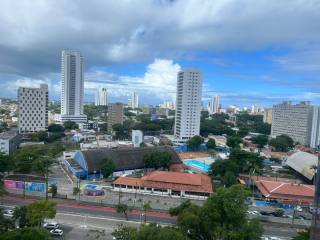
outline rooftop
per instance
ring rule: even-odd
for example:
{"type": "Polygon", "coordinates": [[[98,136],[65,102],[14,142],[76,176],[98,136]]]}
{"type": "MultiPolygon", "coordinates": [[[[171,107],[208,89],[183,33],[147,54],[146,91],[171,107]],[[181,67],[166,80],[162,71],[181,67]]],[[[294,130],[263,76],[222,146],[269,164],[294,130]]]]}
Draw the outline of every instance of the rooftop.
{"type": "Polygon", "coordinates": [[[18,132],[16,131],[8,131],[0,133],[0,139],[11,139],[18,135],[18,132]]]}

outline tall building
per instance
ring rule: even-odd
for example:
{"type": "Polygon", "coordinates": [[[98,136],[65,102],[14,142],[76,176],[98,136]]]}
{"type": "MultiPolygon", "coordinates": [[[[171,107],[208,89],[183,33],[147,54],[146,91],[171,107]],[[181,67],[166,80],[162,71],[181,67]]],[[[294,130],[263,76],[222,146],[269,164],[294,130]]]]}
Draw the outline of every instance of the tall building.
{"type": "Polygon", "coordinates": [[[108,98],[107,89],[105,88],[100,88],[96,91],[95,100],[95,105],[98,106],[107,106],[108,104],[108,98]]]}
{"type": "Polygon", "coordinates": [[[6,155],[10,155],[14,153],[18,148],[21,141],[21,136],[15,131],[8,131],[0,133],[0,153],[2,153],[6,155]]]}
{"type": "Polygon", "coordinates": [[[66,50],[62,50],[61,69],[61,122],[69,121],[73,121],[79,123],[87,121],[87,116],[83,114],[84,83],[84,61],[83,57],[80,52],[76,51],[66,50]]]}
{"type": "Polygon", "coordinates": [[[124,112],[123,108],[123,104],[121,103],[115,103],[113,104],[109,104],[108,107],[108,116],[107,127],[109,132],[113,131],[112,130],[112,126],[115,124],[123,124],[124,112]]]}
{"type": "Polygon", "coordinates": [[[313,114],[311,132],[310,147],[314,149],[319,148],[320,146],[320,106],[314,106],[313,109],[313,114]]]}
{"type": "Polygon", "coordinates": [[[293,139],[294,141],[304,145],[309,145],[310,143],[311,128],[312,122],[312,115],[313,113],[312,108],[309,102],[302,102],[296,105],[292,105],[291,102],[285,102],[278,105],[273,106],[271,135],[274,137],[281,135],[287,135],[293,139]]]}
{"type": "Polygon", "coordinates": [[[209,113],[212,114],[219,113],[220,111],[220,96],[218,95],[214,95],[216,96],[212,96],[211,101],[209,103],[209,113]]]}
{"type": "Polygon", "coordinates": [[[19,87],[18,92],[19,117],[19,133],[30,133],[48,129],[48,84],[41,84],[39,88],[33,88],[19,87]]]}
{"type": "Polygon", "coordinates": [[[131,97],[128,102],[128,106],[134,109],[139,107],[139,97],[137,93],[135,92],[133,92],[131,97]]]}
{"type": "Polygon", "coordinates": [[[201,72],[195,69],[185,69],[177,73],[177,85],[176,104],[175,127],[174,134],[177,139],[181,141],[186,141],[196,135],[199,135],[200,131],[200,117],[201,111],[202,89],[202,76],[201,72]]]}
{"type": "Polygon", "coordinates": [[[272,124],[272,110],[273,112],[272,108],[268,108],[270,109],[266,109],[264,110],[263,121],[265,123],[272,124]]]}

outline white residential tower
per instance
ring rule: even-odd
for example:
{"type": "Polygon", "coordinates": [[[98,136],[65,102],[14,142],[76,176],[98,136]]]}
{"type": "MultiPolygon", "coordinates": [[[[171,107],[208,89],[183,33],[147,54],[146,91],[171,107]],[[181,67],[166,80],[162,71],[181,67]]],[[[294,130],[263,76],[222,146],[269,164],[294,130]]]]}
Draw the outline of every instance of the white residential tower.
{"type": "Polygon", "coordinates": [[[96,91],[95,100],[95,105],[98,106],[107,106],[108,104],[108,97],[107,88],[100,88],[96,91]]]}

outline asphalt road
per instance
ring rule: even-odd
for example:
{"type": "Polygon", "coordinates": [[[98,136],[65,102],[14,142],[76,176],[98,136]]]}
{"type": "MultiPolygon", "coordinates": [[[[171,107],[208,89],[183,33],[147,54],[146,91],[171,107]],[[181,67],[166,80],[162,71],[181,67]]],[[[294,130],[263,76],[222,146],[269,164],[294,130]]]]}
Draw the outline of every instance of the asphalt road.
{"type": "MultiPolygon", "coordinates": [[[[61,225],[65,233],[64,237],[60,239],[76,239],[74,240],[89,239],[85,236],[92,230],[104,230],[106,234],[105,239],[112,239],[111,233],[118,224],[124,224],[137,227],[143,222],[143,211],[132,211],[129,215],[129,221],[126,221],[123,214],[116,213],[113,208],[79,204],[74,202],[59,202],[57,205],[57,212],[55,220],[61,225]]],[[[297,229],[287,226],[265,223],[263,223],[265,231],[264,236],[275,236],[285,240],[290,239],[297,234],[297,229]]],[[[174,224],[176,220],[168,214],[153,212],[149,212],[147,215],[147,221],[152,222],[156,222],[163,225],[174,224]]],[[[12,197],[6,197],[1,199],[0,203],[3,208],[13,208],[18,205],[24,205],[29,203],[33,200],[27,199],[25,200],[20,198],[12,197]]]]}

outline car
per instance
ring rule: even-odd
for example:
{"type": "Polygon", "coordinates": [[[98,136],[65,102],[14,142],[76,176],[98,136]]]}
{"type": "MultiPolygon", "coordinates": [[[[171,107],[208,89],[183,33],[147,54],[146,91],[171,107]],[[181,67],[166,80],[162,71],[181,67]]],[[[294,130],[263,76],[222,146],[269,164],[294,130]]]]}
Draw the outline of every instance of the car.
{"type": "Polygon", "coordinates": [[[304,211],[303,210],[301,206],[297,206],[295,209],[296,211],[300,212],[304,211]]]}
{"type": "Polygon", "coordinates": [[[6,217],[12,218],[14,214],[14,211],[10,209],[7,209],[3,211],[3,216],[6,217]]]}
{"type": "Polygon", "coordinates": [[[50,230],[50,234],[54,236],[62,236],[63,234],[63,230],[56,228],[58,229],[54,229],[50,230]]]}
{"type": "Polygon", "coordinates": [[[43,226],[44,228],[49,229],[58,229],[59,228],[59,224],[54,222],[50,222],[52,223],[44,223],[43,226]]]}

